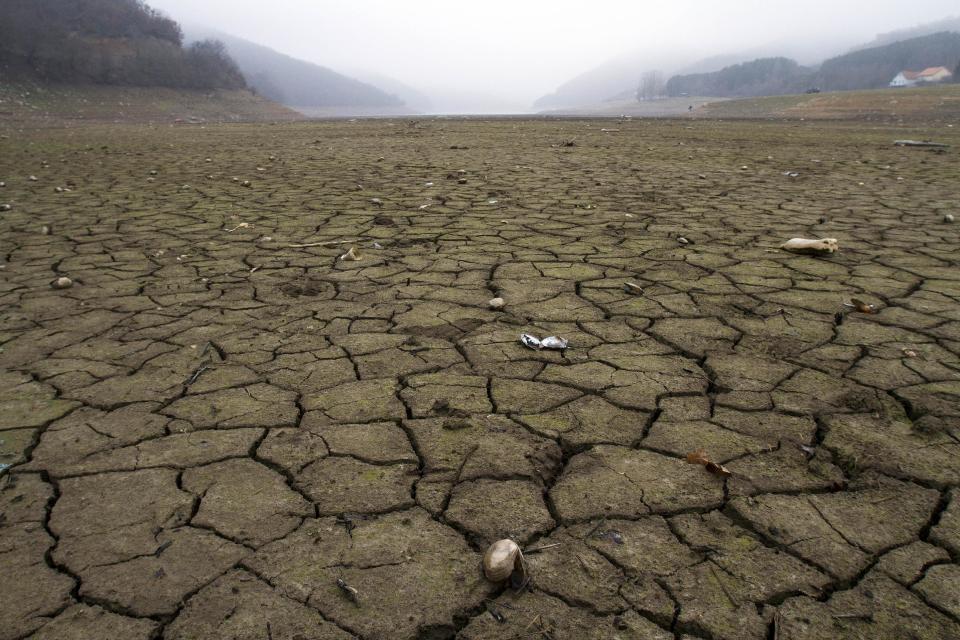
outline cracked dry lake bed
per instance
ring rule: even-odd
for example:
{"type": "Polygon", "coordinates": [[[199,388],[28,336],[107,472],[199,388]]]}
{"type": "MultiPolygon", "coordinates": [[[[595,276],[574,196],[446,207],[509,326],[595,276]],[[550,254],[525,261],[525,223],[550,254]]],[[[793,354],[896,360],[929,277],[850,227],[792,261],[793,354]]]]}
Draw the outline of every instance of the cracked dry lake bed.
{"type": "Polygon", "coordinates": [[[92,126],[7,132],[0,156],[0,231],[0,463],[0,638],[261,639],[704,639],[960,638],[960,228],[943,217],[960,213],[957,153],[893,147],[893,139],[930,137],[958,145],[960,130],[848,122],[552,121],[438,119],[192,127],[92,126]],[[527,554],[530,586],[520,594],[484,580],[479,563],[485,546],[505,536],[543,551],[527,554]],[[791,237],[837,237],[841,251],[826,258],[787,254],[777,247],[791,237]],[[521,333],[568,338],[565,351],[530,350],[517,341],[521,333]],[[699,448],[733,474],[723,479],[684,459],[699,448]],[[845,307],[854,297],[876,306],[875,314],[845,307]],[[338,260],[352,246],[362,259],[338,260]]]}

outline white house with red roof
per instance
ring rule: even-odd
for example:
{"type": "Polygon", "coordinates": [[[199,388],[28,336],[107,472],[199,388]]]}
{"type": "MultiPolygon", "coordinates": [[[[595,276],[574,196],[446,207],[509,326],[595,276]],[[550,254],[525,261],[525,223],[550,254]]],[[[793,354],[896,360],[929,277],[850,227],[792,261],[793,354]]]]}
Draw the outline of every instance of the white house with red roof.
{"type": "Polygon", "coordinates": [[[901,71],[889,84],[890,87],[910,87],[924,84],[942,82],[952,77],[952,72],[947,68],[943,66],[925,68],[923,71],[901,71]]]}

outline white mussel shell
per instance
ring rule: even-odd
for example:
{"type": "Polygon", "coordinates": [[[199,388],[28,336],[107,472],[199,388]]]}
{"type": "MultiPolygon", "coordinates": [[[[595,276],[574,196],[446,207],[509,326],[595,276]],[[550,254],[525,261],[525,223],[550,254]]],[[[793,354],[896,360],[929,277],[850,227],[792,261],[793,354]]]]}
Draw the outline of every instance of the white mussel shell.
{"type": "Polygon", "coordinates": [[[565,350],[568,346],[568,340],[555,336],[551,336],[541,340],[541,345],[543,349],[565,350]]]}
{"type": "Polygon", "coordinates": [[[523,567],[522,552],[518,544],[510,539],[502,539],[493,543],[486,552],[483,559],[483,566],[484,574],[489,581],[498,583],[506,581],[518,567],[523,567]]]}
{"type": "Polygon", "coordinates": [[[827,254],[836,252],[839,249],[838,240],[834,238],[814,239],[793,238],[781,245],[781,248],[787,251],[805,254],[827,254]]]}
{"type": "Polygon", "coordinates": [[[536,337],[529,334],[521,334],[520,338],[520,342],[525,346],[531,349],[536,349],[538,350],[542,348],[540,340],[536,337]]]}

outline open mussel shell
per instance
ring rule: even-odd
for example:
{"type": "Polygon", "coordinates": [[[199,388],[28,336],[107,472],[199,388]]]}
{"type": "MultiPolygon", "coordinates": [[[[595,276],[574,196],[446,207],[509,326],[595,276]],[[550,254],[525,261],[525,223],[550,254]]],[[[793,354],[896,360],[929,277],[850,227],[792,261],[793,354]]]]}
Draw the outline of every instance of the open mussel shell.
{"type": "Polygon", "coordinates": [[[515,572],[519,574],[518,578],[520,582],[526,582],[526,568],[521,549],[517,543],[508,539],[503,539],[495,542],[488,548],[483,559],[483,568],[485,577],[492,582],[500,583],[512,578],[515,572]]]}
{"type": "Polygon", "coordinates": [[[532,335],[528,334],[521,334],[520,338],[520,342],[525,346],[529,348],[538,350],[542,348],[540,339],[532,335]]]}
{"type": "Polygon", "coordinates": [[[541,348],[545,349],[562,350],[566,349],[568,346],[568,340],[555,336],[551,336],[540,340],[541,348]]]}

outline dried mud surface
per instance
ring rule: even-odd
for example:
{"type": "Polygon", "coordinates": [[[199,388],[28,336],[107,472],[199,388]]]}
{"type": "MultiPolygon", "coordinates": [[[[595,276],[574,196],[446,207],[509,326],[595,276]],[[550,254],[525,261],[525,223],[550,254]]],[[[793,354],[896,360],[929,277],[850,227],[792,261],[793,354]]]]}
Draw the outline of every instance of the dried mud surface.
{"type": "Polygon", "coordinates": [[[960,314],[959,227],[942,219],[959,214],[957,152],[894,148],[893,139],[932,136],[957,145],[960,130],[918,131],[862,124],[429,120],[158,128],[124,126],[5,132],[0,142],[0,253],[0,638],[290,639],[706,638],[716,640],[960,637],[960,314]],[[522,594],[484,580],[479,561],[487,543],[509,535],[527,549],[531,583],[522,594]],[[777,246],[793,236],[838,238],[842,251],[829,257],[791,256],[777,246]],[[532,351],[517,342],[522,332],[568,338],[566,351],[532,351]],[[698,448],[733,472],[724,479],[684,460],[698,448]],[[872,315],[844,307],[854,296],[878,308],[872,315]],[[59,276],[73,280],[68,289],[50,288],[59,276]],[[337,260],[353,246],[362,260],[337,260]]]}

